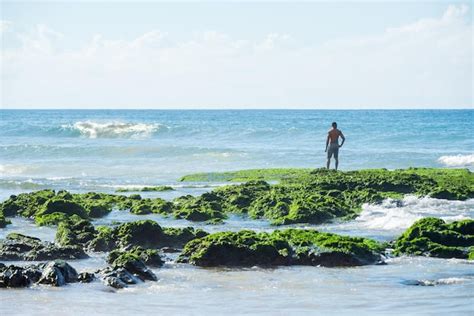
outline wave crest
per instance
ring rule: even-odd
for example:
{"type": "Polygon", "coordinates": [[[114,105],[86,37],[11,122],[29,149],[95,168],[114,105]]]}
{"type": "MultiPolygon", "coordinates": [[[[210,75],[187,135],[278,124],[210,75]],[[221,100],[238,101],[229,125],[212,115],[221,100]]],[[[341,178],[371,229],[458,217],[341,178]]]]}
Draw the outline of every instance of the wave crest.
{"type": "Polygon", "coordinates": [[[461,154],[457,155],[453,155],[441,156],[438,160],[438,162],[450,167],[459,167],[474,166],[474,154],[464,155],[459,155],[461,154]]]}
{"type": "Polygon", "coordinates": [[[84,136],[88,138],[147,138],[161,129],[167,129],[166,125],[158,124],[132,123],[116,122],[103,122],[83,121],[79,121],[71,125],[62,126],[64,128],[71,129],[79,132],[81,136],[84,136]]]}
{"type": "Polygon", "coordinates": [[[454,201],[444,200],[427,197],[420,198],[409,195],[400,200],[387,199],[381,204],[364,204],[360,215],[356,218],[355,222],[367,229],[388,230],[403,230],[409,227],[416,221],[424,217],[439,217],[449,222],[459,220],[470,218],[474,217],[474,199],[470,199],[466,201],[454,201]]]}

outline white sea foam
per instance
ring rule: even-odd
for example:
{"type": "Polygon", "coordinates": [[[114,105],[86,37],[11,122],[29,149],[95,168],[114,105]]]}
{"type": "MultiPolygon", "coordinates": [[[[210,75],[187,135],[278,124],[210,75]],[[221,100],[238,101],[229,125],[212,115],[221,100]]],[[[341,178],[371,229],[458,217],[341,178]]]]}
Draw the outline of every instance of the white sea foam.
{"type": "Polygon", "coordinates": [[[438,162],[450,167],[461,167],[474,166],[474,154],[462,155],[458,154],[460,155],[453,155],[441,156],[438,160],[438,162]]]}
{"type": "Polygon", "coordinates": [[[474,199],[463,201],[452,201],[437,199],[426,197],[420,198],[410,195],[405,197],[400,201],[391,199],[387,199],[381,204],[364,204],[360,215],[355,220],[357,225],[366,229],[385,230],[402,230],[407,228],[419,219],[430,216],[441,218],[449,222],[474,217],[474,199]]]}
{"type": "Polygon", "coordinates": [[[20,165],[4,164],[0,164],[0,175],[14,175],[23,174],[29,168],[26,166],[20,165]]]}
{"type": "Polygon", "coordinates": [[[90,138],[146,138],[151,136],[155,132],[161,129],[166,129],[167,127],[161,124],[129,123],[119,122],[115,121],[111,122],[78,121],[72,125],[64,125],[63,128],[68,128],[76,130],[83,136],[90,138]]]}

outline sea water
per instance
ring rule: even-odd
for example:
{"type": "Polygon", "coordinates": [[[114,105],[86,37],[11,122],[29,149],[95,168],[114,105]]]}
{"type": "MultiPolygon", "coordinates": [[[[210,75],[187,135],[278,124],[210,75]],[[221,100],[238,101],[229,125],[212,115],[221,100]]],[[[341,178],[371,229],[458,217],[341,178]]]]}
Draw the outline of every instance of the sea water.
{"type": "MultiPolygon", "coordinates": [[[[65,189],[74,192],[96,191],[113,193],[118,188],[157,185],[172,185],[176,191],[146,193],[142,195],[169,199],[186,194],[201,194],[221,184],[194,183],[190,184],[177,181],[182,175],[196,172],[223,171],[255,168],[290,167],[320,168],[325,165],[325,141],[331,122],[336,121],[347,139],[340,151],[340,169],[434,167],[474,168],[473,110],[361,110],[347,111],[311,110],[232,110],[215,111],[141,110],[57,110],[39,111],[0,110],[0,200],[6,199],[9,195],[46,188],[65,189]]],[[[0,314],[131,314],[150,314],[156,312],[203,315],[228,313],[301,314],[474,314],[474,265],[466,260],[452,260],[402,257],[387,260],[387,265],[349,268],[296,267],[233,269],[206,269],[170,262],[155,271],[160,281],[146,283],[116,292],[97,282],[90,284],[74,284],[59,288],[37,286],[27,289],[0,291],[0,314]],[[414,280],[420,281],[426,286],[413,286],[414,280]]],[[[338,222],[322,225],[294,225],[301,227],[390,241],[419,218],[432,215],[450,221],[474,217],[474,200],[452,201],[406,196],[401,203],[387,200],[380,205],[364,205],[359,217],[349,222],[338,222]]],[[[260,231],[270,231],[276,228],[263,220],[256,221],[233,215],[221,225],[208,225],[167,218],[154,214],[141,216],[113,210],[108,216],[96,220],[95,224],[102,225],[148,218],[158,221],[163,226],[182,227],[192,225],[212,232],[247,228],[260,231]]],[[[29,219],[13,218],[13,223],[0,231],[0,239],[14,231],[36,236],[44,240],[54,240],[55,228],[37,227],[29,219]]],[[[92,271],[105,265],[104,254],[92,254],[91,259],[70,261],[79,270],[92,271]]]]}

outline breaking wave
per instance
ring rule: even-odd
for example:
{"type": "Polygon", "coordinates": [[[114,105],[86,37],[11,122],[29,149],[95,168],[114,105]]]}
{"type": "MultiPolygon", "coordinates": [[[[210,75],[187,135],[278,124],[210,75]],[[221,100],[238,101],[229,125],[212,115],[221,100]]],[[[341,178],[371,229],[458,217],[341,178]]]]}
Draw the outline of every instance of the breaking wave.
{"type": "Polygon", "coordinates": [[[117,122],[116,121],[110,122],[79,121],[71,125],[63,125],[62,128],[76,131],[80,133],[80,135],[89,138],[148,138],[154,133],[160,130],[167,129],[167,126],[160,124],[131,123],[117,122]]]}
{"type": "Polygon", "coordinates": [[[363,209],[356,221],[361,226],[367,229],[384,230],[403,230],[409,227],[416,221],[424,217],[436,217],[441,218],[449,222],[452,221],[470,218],[474,217],[474,199],[463,201],[451,201],[426,197],[420,198],[413,196],[406,196],[401,200],[386,199],[382,204],[375,205],[373,204],[367,204],[363,205],[363,209]]]}
{"type": "Polygon", "coordinates": [[[438,160],[438,162],[447,166],[452,167],[461,167],[474,166],[474,154],[464,155],[459,155],[453,155],[441,156],[438,160]]]}

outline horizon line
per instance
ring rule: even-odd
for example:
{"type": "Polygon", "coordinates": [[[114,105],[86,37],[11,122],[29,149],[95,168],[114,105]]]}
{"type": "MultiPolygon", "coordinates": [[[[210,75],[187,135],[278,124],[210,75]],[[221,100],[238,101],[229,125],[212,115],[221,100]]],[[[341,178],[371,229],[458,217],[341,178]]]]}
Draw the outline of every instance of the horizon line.
{"type": "Polygon", "coordinates": [[[257,107],[253,108],[213,108],[215,107],[207,108],[190,108],[186,107],[166,108],[127,108],[129,107],[121,108],[60,108],[62,107],[54,108],[44,108],[40,107],[36,108],[9,108],[0,107],[0,110],[77,110],[81,110],[85,111],[94,110],[125,110],[129,111],[138,110],[136,111],[145,110],[160,110],[167,111],[165,110],[196,111],[201,111],[199,110],[207,111],[212,110],[219,111],[234,110],[232,111],[270,110],[325,110],[323,111],[354,110],[356,111],[361,110],[431,110],[473,110],[474,108],[473,106],[469,107],[455,107],[451,108],[437,107],[423,107],[407,108],[403,107],[387,108],[378,107],[358,108],[311,108],[303,107],[305,108],[261,108],[257,107]]]}

